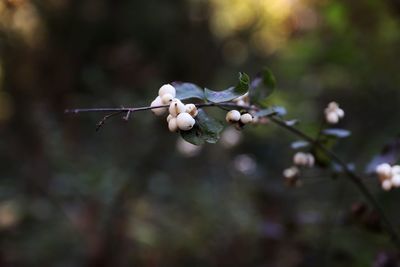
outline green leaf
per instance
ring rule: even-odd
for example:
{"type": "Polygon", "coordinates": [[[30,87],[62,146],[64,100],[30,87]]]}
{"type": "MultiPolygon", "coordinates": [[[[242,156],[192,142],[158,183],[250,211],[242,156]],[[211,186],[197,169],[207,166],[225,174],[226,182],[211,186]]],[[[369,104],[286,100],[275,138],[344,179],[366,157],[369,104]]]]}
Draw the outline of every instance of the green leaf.
{"type": "Polygon", "coordinates": [[[231,87],[225,90],[221,91],[214,91],[206,88],[205,91],[205,98],[211,102],[218,103],[230,101],[243,95],[248,92],[249,88],[250,79],[248,75],[244,73],[239,73],[239,80],[238,84],[234,87],[231,87]]]}
{"type": "Polygon", "coordinates": [[[311,144],[309,142],[301,140],[296,141],[291,143],[291,148],[295,150],[300,149],[306,147],[307,147],[311,144]]]}
{"type": "Polygon", "coordinates": [[[256,78],[252,81],[249,92],[250,102],[254,104],[257,104],[264,107],[266,106],[266,101],[271,94],[272,94],[276,87],[276,80],[274,76],[271,71],[267,68],[265,68],[262,72],[258,74],[256,78]]]}
{"type": "Polygon", "coordinates": [[[171,84],[175,87],[176,91],[176,98],[181,99],[179,100],[192,99],[196,98],[199,99],[204,100],[205,98],[204,90],[200,87],[192,83],[180,82],[174,82],[171,84]]]}
{"type": "Polygon", "coordinates": [[[343,129],[339,129],[331,128],[330,129],[326,129],[321,132],[324,134],[324,135],[339,138],[345,138],[351,135],[351,132],[347,130],[343,129]]]}
{"type": "Polygon", "coordinates": [[[254,114],[254,116],[259,117],[265,117],[270,116],[278,113],[272,108],[265,108],[267,109],[262,109],[258,111],[254,114]]]}
{"type": "Polygon", "coordinates": [[[194,126],[191,130],[187,131],[180,131],[181,135],[186,141],[195,145],[201,145],[205,143],[215,143],[219,140],[221,131],[223,130],[223,124],[211,117],[209,117],[205,111],[199,108],[198,114],[195,118],[196,122],[194,126]]]}

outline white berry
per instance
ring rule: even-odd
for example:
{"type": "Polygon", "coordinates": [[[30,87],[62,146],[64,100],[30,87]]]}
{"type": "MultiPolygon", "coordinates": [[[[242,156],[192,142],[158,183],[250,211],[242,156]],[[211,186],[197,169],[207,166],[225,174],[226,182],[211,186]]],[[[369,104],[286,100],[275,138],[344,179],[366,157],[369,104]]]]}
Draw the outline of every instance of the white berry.
{"type": "Polygon", "coordinates": [[[162,86],[159,90],[159,96],[161,97],[166,94],[171,94],[173,98],[176,96],[176,92],[175,88],[171,85],[170,84],[166,84],[162,86]]]}
{"type": "Polygon", "coordinates": [[[193,117],[189,114],[185,112],[184,113],[180,113],[177,117],[177,124],[179,129],[184,131],[188,131],[188,130],[192,129],[195,123],[195,121],[193,117]]]}
{"type": "Polygon", "coordinates": [[[241,116],[240,112],[236,110],[232,110],[228,112],[226,116],[226,120],[228,123],[232,123],[237,122],[240,120],[241,116]]]}
{"type": "MultiPolygon", "coordinates": [[[[156,108],[152,109],[152,111],[155,115],[160,116],[164,114],[167,109],[168,108],[162,107],[164,108],[156,108]]],[[[163,104],[160,97],[159,96],[154,100],[152,101],[150,106],[152,107],[161,106],[163,105],[163,104]]]]}
{"type": "Polygon", "coordinates": [[[170,113],[167,117],[167,121],[169,124],[169,121],[173,118],[174,118],[170,113]]]}
{"type": "Polygon", "coordinates": [[[193,118],[197,116],[198,112],[197,107],[193,104],[186,104],[185,107],[185,112],[190,114],[193,118]]]}
{"type": "Polygon", "coordinates": [[[391,190],[392,186],[392,181],[390,180],[384,180],[381,185],[383,190],[387,191],[391,190]]]}
{"type": "Polygon", "coordinates": [[[307,166],[309,167],[313,167],[315,163],[315,159],[313,155],[309,153],[307,155],[307,166]]]}
{"type": "Polygon", "coordinates": [[[173,99],[171,103],[169,108],[169,112],[172,116],[176,117],[179,114],[185,112],[186,109],[184,104],[178,99],[173,99]]]}
{"type": "Polygon", "coordinates": [[[339,117],[337,113],[333,111],[331,111],[326,114],[326,121],[330,124],[337,124],[339,121],[339,117]]]}
{"type": "Polygon", "coordinates": [[[343,109],[338,108],[336,111],[336,115],[337,114],[339,118],[343,118],[345,114],[343,109]]]}
{"type": "Polygon", "coordinates": [[[393,176],[391,180],[393,186],[397,188],[400,187],[400,174],[397,174],[393,176]]]}
{"type": "Polygon", "coordinates": [[[167,93],[161,96],[162,103],[165,105],[166,104],[170,104],[170,103],[174,98],[174,96],[172,94],[168,93],[167,93]]]}
{"type": "Polygon", "coordinates": [[[253,118],[251,114],[247,113],[246,113],[242,115],[241,114],[240,121],[244,124],[248,124],[252,122],[253,118]]]}
{"type": "Polygon", "coordinates": [[[297,167],[293,166],[289,168],[288,168],[283,171],[283,174],[284,178],[288,179],[292,179],[298,176],[299,174],[299,169],[297,167]]]}
{"type": "Polygon", "coordinates": [[[308,163],[309,159],[307,154],[302,152],[298,152],[294,155],[293,159],[293,163],[298,166],[304,166],[308,165],[308,163]]]}
{"type": "Polygon", "coordinates": [[[176,132],[178,130],[177,119],[178,118],[174,118],[174,117],[170,119],[168,123],[168,127],[171,132],[176,132]]]}
{"type": "Polygon", "coordinates": [[[388,179],[390,179],[392,176],[392,167],[387,163],[382,163],[376,167],[376,172],[378,176],[381,181],[388,179]]]}

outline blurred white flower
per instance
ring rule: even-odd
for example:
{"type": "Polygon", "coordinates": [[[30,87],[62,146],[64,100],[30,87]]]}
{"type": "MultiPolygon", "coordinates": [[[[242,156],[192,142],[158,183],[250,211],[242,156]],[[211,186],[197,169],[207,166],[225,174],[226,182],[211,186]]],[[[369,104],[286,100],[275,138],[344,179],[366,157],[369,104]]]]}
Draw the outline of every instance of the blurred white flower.
{"type": "Polygon", "coordinates": [[[182,138],[178,138],[176,145],[176,147],[179,153],[186,157],[193,157],[197,155],[201,152],[202,147],[194,145],[186,141],[182,138]]]}

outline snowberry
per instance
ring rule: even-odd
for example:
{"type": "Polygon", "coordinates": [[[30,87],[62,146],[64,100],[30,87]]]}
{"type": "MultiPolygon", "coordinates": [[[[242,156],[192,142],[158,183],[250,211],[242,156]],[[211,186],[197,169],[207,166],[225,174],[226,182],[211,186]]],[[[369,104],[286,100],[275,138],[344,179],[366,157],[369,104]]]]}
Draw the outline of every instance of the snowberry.
{"type": "Polygon", "coordinates": [[[179,115],[178,114],[185,112],[186,108],[184,104],[178,99],[173,99],[170,105],[169,109],[169,113],[173,116],[175,117],[179,115]]]}
{"type": "Polygon", "coordinates": [[[326,115],[326,121],[330,124],[337,124],[339,121],[339,115],[338,117],[337,113],[333,112],[328,112],[326,115]]]}
{"type": "Polygon", "coordinates": [[[169,93],[167,93],[161,96],[162,103],[165,104],[163,105],[168,104],[173,100],[174,96],[171,94],[169,93]]]}
{"type": "Polygon", "coordinates": [[[173,98],[176,96],[176,92],[175,88],[171,85],[170,84],[166,84],[162,86],[159,90],[159,96],[161,97],[166,94],[171,94],[173,98]]]}
{"type": "Polygon", "coordinates": [[[391,181],[392,185],[395,187],[400,187],[400,174],[395,174],[397,175],[392,176],[391,181]]]}
{"type": "Polygon", "coordinates": [[[168,127],[171,132],[176,132],[178,130],[177,119],[178,118],[172,117],[168,122],[168,127]]]}
{"type": "Polygon", "coordinates": [[[241,116],[240,112],[236,110],[232,110],[228,112],[226,116],[226,120],[228,123],[232,123],[237,122],[240,120],[241,116]]]}
{"type": "Polygon", "coordinates": [[[313,167],[315,163],[315,159],[313,155],[309,153],[307,155],[307,166],[309,167],[313,167]]]}
{"type": "MultiPolygon", "coordinates": [[[[164,114],[167,108],[163,107],[161,108],[156,108],[152,109],[152,111],[155,115],[160,116],[164,114]]],[[[163,104],[160,97],[159,96],[154,100],[152,101],[150,106],[152,107],[161,106],[163,105],[163,104]]]]}
{"type": "Polygon", "coordinates": [[[169,124],[169,121],[173,118],[174,118],[170,113],[167,117],[167,119],[166,119],[169,124]]]}
{"type": "Polygon", "coordinates": [[[299,169],[295,166],[291,166],[293,167],[288,168],[283,171],[283,174],[284,178],[288,179],[292,179],[297,177],[299,174],[299,169]]]}
{"type": "Polygon", "coordinates": [[[188,113],[184,112],[182,113],[180,113],[177,117],[177,125],[180,130],[186,131],[192,129],[195,123],[195,122],[194,118],[188,113]]]}
{"type": "Polygon", "coordinates": [[[395,165],[391,167],[391,172],[393,176],[396,175],[400,175],[400,167],[399,165],[395,165]]]}
{"type": "Polygon", "coordinates": [[[315,159],[313,155],[310,153],[298,152],[294,155],[293,159],[293,163],[298,166],[313,167],[315,163],[315,159]]]}
{"type": "Polygon", "coordinates": [[[392,167],[387,163],[382,163],[376,167],[376,172],[380,180],[383,181],[391,178],[392,176],[392,167]]]}
{"type": "Polygon", "coordinates": [[[336,111],[336,115],[337,114],[339,118],[343,118],[345,114],[343,109],[338,108],[336,111]]]}
{"type": "Polygon", "coordinates": [[[388,191],[392,189],[392,181],[390,180],[384,180],[381,185],[383,190],[388,191]]]}
{"type": "Polygon", "coordinates": [[[198,112],[197,107],[193,104],[186,104],[185,107],[185,112],[190,114],[193,118],[197,116],[198,112]]]}
{"type": "Polygon", "coordinates": [[[253,118],[251,114],[247,113],[246,113],[242,115],[241,114],[240,121],[244,124],[248,124],[252,122],[253,118]]]}

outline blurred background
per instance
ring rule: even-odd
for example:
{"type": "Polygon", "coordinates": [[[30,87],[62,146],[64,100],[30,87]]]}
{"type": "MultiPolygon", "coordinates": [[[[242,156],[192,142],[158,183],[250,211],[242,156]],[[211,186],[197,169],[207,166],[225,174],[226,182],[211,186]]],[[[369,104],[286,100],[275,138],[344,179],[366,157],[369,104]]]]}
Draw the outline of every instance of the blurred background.
{"type": "MultiPolygon", "coordinates": [[[[271,124],[247,128],[242,132],[227,128],[218,144],[194,148],[168,132],[166,122],[148,112],[134,114],[128,122],[114,117],[98,132],[94,131],[103,114],[64,115],[63,109],[81,107],[128,107],[148,105],[162,84],[173,81],[189,81],[218,91],[236,83],[238,70],[253,76],[266,65],[277,75],[278,88],[269,102],[287,107],[287,119],[298,118],[304,131],[315,134],[323,117],[323,108],[334,99],[346,111],[346,117],[339,126],[351,130],[354,134],[334,148],[346,161],[353,162],[359,172],[363,172],[366,164],[390,140],[399,133],[400,69],[400,2],[396,0],[341,1],[337,0],[178,0],[174,1],[138,0],[0,0],[0,266],[280,266],[398,266],[398,254],[386,235],[381,230],[375,213],[363,204],[363,198],[349,182],[325,170],[309,170],[302,178],[302,187],[286,188],[281,175],[283,169],[290,166],[293,153],[289,146],[295,137],[271,124]]],[[[400,195],[398,191],[382,192],[375,177],[365,179],[396,226],[400,225],[398,206],[400,195]]],[[[224,120],[224,112],[213,111],[214,116],[224,120]]]]}

